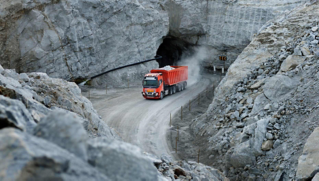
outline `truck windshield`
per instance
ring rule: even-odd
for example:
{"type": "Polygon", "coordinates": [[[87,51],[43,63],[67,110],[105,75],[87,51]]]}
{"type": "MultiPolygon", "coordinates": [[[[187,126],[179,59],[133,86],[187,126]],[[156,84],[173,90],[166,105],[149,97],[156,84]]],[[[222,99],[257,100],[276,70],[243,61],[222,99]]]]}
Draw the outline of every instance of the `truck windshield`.
{"type": "Polygon", "coordinates": [[[144,80],[143,82],[143,86],[146,87],[158,87],[158,81],[156,80],[144,80]]]}

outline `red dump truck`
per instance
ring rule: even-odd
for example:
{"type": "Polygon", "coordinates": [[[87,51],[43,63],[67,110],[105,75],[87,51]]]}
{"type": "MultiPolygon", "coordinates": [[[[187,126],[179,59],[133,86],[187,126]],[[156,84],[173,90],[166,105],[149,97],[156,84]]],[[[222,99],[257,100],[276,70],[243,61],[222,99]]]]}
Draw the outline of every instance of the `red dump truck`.
{"type": "Polygon", "coordinates": [[[170,95],[183,90],[185,89],[187,85],[188,75],[188,66],[164,66],[166,67],[151,70],[150,73],[149,73],[144,76],[143,83],[143,90],[142,94],[144,98],[149,99],[163,99],[165,95],[170,95]]]}

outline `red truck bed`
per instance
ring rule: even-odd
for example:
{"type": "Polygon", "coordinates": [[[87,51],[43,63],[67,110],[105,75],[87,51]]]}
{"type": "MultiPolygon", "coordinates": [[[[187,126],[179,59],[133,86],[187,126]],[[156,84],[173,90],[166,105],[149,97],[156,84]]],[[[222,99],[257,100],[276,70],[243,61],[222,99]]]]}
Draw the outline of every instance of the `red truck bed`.
{"type": "Polygon", "coordinates": [[[189,80],[188,79],[188,66],[170,66],[176,69],[171,70],[155,69],[154,69],[149,72],[154,73],[162,73],[165,86],[166,85],[172,85],[185,81],[189,80]]]}

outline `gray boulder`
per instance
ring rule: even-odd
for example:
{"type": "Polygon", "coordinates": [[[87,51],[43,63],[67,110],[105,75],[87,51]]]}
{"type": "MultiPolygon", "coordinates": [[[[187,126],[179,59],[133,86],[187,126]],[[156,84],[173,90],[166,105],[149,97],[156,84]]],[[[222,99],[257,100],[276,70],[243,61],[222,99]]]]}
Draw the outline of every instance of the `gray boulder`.
{"type": "Polygon", "coordinates": [[[0,95],[0,129],[7,127],[13,127],[31,133],[36,124],[32,117],[26,108],[24,104],[17,100],[13,100],[4,96],[0,95]]]}
{"type": "Polygon", "coordinates": [[[51,143],[39,138],[27,134],[15,129],[10,128],[6,129],[0,130],[0,161],[0,180],[6,181],[23,180],[60,180],[81,181],[94,180],[98,181],[105,180],[109,180],[106,176],[100,173],[90,165],[61,148],[51,143]]]}
{"type": "Polygon", "coordinates": [[[319,174],[318,172],[312,180],[313,181],[319,181],[319,174]]]}
{"type": "Polygon", "coordinates": [[[267,130],[266,128],[269,122],[270,118],[267,118],[257,121],[256,125],[257,124],[254,135],[253,142],[253,149],[252,149],[255,155],[258,156],[262,154],[263,153],[261,149],[263,141],[265,138],[265,137],[267,130]]]}
{"type": "Polygon", "coordinates": [[[252,110],[250,114],[251,115],[257,114],[260,111],[264,109],[265,105],[269,103],[269,101],[265,96],[264,94],[259,94],[261,95],[258,95],[254,101],[254,105],[252,110]]]}
{"type": "Polygon", "coordinates": [[[267,98],[273,101],[276,101],[281,100],[287,98],[287,97],[291,91],[293,91],[297,84],[297,81],[296,81],[292,79],[287,76],[281,75],[275,75],[268,80],[264,86],[264,93],[267,98]]]}
{"type": "Polygon", "coordinates": [[[263,140],[264,140],[267,129],[266,128],[268,124],[269,120],[269,118],[265,118],[256,122],[245,127],[242,134],[246,134],[250,136],[248,140],[235,146],[234,151],[230,157],[230,163],[234,168],[243,167],[247,165],[254,165],[256,162],[256,156],[263,154],[262,147],[263,140]]]}
{"type": "Polygon", "coordinates": [[[58,111],[52,111],[46,118],[42,119],[34,130],[34,135],[54,143],[60,147],[65,149],[86,161],[87,161],[87,146],[86,142],[88,138],[88,136],[81,123],[77,118],[77,117],[73,115],[66,112],[58,111]]]}
{"type": "Polygon", "coordinates": [[[254,165],[256,162],[256,158],[253,153],[251,149],[251,145],[250,141],[246,141],[236,146],[233,153],[230,158],[230,163],[233,167],[237,168],[239,167],[243,167],[247,165],[254,165]]]}
{"type": "Polygon", "coordinates": [[[100,138],[95,138],[89,141],[88,153],[89,159],[89,163],[95,167],[101,172],[108,176],[112,180],[116,180],[120,181],[125,180],[132,180],[136,181],[143,180],[158,180],[157,172],[156,168],[150,160],[144,156],[139,148],[130,144],[122,142],[117,140],[99,137],[100,138]]]}
{"type": "Polygon", "coordinates": [[[319,128],[318,126],[309,137],[304,147],[302,155],[300,156],[298,160],[298,164],[296,176],[297,180],[308,180],[314,177],[317,172],[319,172],[319,149],[318,145],[319,135],[319,128]]]}

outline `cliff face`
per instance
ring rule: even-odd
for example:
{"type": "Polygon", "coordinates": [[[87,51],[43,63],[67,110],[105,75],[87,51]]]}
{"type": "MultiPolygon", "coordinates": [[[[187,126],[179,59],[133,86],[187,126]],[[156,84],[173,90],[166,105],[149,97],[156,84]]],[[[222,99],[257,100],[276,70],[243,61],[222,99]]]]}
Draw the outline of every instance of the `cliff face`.
{"type": "MultiPolygon", "coordinates": [[[[77,1],[65,0],[57,1],[46,0],[44,1],[4,1],[1,5],[0,34],[1,40],[0,54],[1,64],[7,68],[14,68],[20,72],[26,72],[39,71],[48,73],[50,76],[62,78],[70,80],[76,78],[92,76],[106,70],[145,59],[149,59],[154,57],[158,47],[161,43],[162,37],[166,35],[168,31],[168,17],[163,13],[151,8],[145,8],[137,2],[125,1],[93,1],[85,0],[77,1]]],[[[156,67],[156,63],[152,62],[144,65],[137,66],[136,70],[129,72],[128,70],[125,75],[115,75],[117,79],[133,74],[147,71],[151,68],[156,67]]]]}
{"type": "Polygon", "coordinates": [[[307,1],[293,0],[278,1],[274,0],[269,1],[247,0],[218,0],[210,1],[202,0],[198,1],[194,0],[183,1],[177,0],[171,0],[167,1],[163,1],[164,6],[170,17],[170,34],[192,44],[204,46],[211,50],[211,54],[207,56],[209,64],[214,63],[216,64],[217,56],[220,55],[227,55],[228,59],[227,64],[231,64],[237,57],[242,50],[249,44],[253,37],[257,34],[259,29],[266,24],[266,22],[272,19],[287,10],[292,9],[306,2],[307,1]]]}
{"type": "MultiPolygon", "coordinates": [[[[6,68],[14,68],[19,72],[26,72],[39,71],[44,72],[53,77],[63,78],[69,80],[86,77],[123,65],[154,57],[158,48],[162,42],[164,36],[168,35],[176,37],[195,45],[208,46],[213,54],[209,57],[215,57],[219,54],[227,54],[230,64],[242,50],[250,41],[252,37],[267,21],[285,10],[295,7],[304,2],[299,0],[271,1],[242,0],[236,1],[214,0],[216,1],[196,0],[182,1],[178,0],[132,1],[127,0],[119,1],[114,0],[102,1],[88,0],[74,1],[68,0],[14,1],[4,0],[0,6],[1,11],[0,18],[0,63],[6,68]]],[[[159,65],[155,61],[109,74],[101,80],[97,80],[96,84],[106,83],[118,86],[125,80],[138,80],[145,72],[159,65]]],[[[212,63],[213,58],[207,62],[212,63]]]]}

